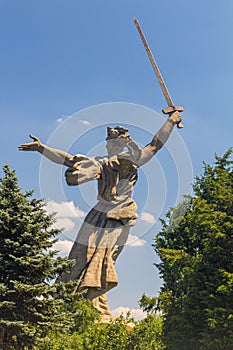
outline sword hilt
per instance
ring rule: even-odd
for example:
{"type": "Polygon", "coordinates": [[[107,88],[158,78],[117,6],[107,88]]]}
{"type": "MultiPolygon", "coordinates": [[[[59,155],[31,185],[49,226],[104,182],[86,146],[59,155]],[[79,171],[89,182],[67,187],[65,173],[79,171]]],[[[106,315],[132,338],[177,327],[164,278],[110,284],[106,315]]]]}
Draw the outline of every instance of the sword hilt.
{"type": "MultiPolygon", "coordinates": [[[[165,114],[170,114],[177,111],[179,112],[183,112],[184,108],[185,107],[179,106],[169,106],[165,108],[161,111],[165,114]]],[[[177,123],[177,128],[181,129],[182,128],[184,127],[182,123],[180,122],[177,123]]]]}

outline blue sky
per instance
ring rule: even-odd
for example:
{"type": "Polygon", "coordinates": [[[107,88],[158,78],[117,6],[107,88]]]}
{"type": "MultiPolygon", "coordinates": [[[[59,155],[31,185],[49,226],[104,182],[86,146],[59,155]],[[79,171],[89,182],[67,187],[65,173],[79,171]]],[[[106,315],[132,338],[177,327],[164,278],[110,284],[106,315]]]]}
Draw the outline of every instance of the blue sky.
{"type": "MultiPolygon", "coordinates": [[[[134,25],[132,17],[137,16],[163,74],[174,102],[185,107],[183,118],[185,128],[176,133],[169,147],[174,147],[173,157],[168,149],[163,149],[147,169],[140,171],[140,181],[135,189],[134,196],[139,205],[139,215],[145,212],[156,216],[151,202],[145,211],[145,190],[155,194],[155,202],[162,200],[163,194],[160,186],[150,188],[147,180],[153,181],[153,172],[162,174],[159,179],[166,177],[166,193],[161,215],[175,202],[178,179],[173,174],[177,169],[176,159],[184,155],[184,168],[189,154],[194,175],[200,174],[203,160],[212,164],[214,152],[221,156],[232,144],[232,114],[231,107],[233,88],[233,3],[226,0],[221,1],[149,0],[102,0],[70,1],[52,0],[27,1],[0,0],[0,70],[1,166],[7,161],[16,170],[22,190],[35,189],[36,196],[41,196],[42,173],[39,154],[18,153],[17,146],[28,140],[28,134],[33,133],[39,136],[44,143],[51,139],[51,144],[58,147],[63,145],[63,136],[57,139],[52,137],[61,134],[70,115],[81,121],[77,126],[77,135],[83,135],[71,148],[73,153],[84,153],[101,150],[93,146],[101,144],[105,137],[105,126],[116,121],[132,126],[132,134],[140,144],[148,142],[160,123],[159,119],[153,124],[153,117],[145,113],[142,118],[139,112],[154,111],[159,112],[166,104],[134,25]],[[178,142],[179,147],[174,145],[181,136],[184,147],[178,142]],[[134,113],[133,105],[138,105],[134,113]]],[[[132,234],[142,237],[146,244],[134,247],[127,246],[117,261],[117,268],[120,281],[119,286],[108,294],[112,310],[121,306],[137,308],[137,301],[143,292],[151,295],[157,294],[161,283],[155,267],[156,256],[151,246],[155,234],[160,228],[156,225],[149,230],[141,226],[147,224],[146,220],[140,219],[132,234]]],[[[64,189],[66,199],[82,211],[87,212],[90,202],[94,201],[93,184],[82,189],[64,189]]],[[[81,222],[82,217],[75,211],[74,217],[64,216],[68,226],[73,219],[81,222]]],[[[49,201],[61,202],[61,197],[49,195],[49,201]]]]}

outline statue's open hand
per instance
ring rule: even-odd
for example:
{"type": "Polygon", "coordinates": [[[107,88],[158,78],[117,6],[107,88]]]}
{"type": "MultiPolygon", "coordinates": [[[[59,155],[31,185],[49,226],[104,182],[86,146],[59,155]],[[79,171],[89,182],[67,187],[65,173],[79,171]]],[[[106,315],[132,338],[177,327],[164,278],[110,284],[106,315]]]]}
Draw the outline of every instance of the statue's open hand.
{"type": "Polygon", "coordinates": [[[42,144],[40,140],[36,137],[32,135],[28,135],[35,141],[32,142],[20,145],[18,148],[20,151],[38,151],[42,148],[42,144]]]}

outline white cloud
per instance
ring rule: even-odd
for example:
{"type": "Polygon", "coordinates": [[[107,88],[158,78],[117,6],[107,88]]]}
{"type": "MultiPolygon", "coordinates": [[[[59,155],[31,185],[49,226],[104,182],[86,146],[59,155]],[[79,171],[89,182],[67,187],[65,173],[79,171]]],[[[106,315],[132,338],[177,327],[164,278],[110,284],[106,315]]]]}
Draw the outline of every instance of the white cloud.
{"type": "Polygon", "coordinates": [[[125,318],[128,312],[129,313],[130,311],[130,316],[134,318],[137,321],[141,320],[147,317],[147,313],[140,309],[137,309],[126,307],[121,306],[111,311],[114,317],[119,317],[122,313],[125,318]]]}
{"type": "Polygon", "coordinates": [[[80,122],[84,125],[90,126],[91,124],[91,122],[87,120],[80,120],[80,122]]]}
{"type": "Polygon", "coordinates": [[[147,243],[145,240],[141,239],[134,235],[130,234],[129,234],[126,244],[127,245],[132,247],[136,247],[143,246],[147,243]]]}
{"type": "Polygon", "coordinates": [[[154,224],[156,221],[155,217],[151,214],[147,212],[142,212],[140,216],[141,220],[146,222],[150,224],[154,224]]]}
{"type": "Polygon", "coordinates": [[[70,251],[72,247],[73,243],[71,241],[65,240],[59,240],[53,245],[52,249],[54,250],[58,250],[60,251],[59,254],[60,255],[64,256],[69,254],[70,251]]]}
{"type": "Polygon", "coordinates": [[[56,218],[56,222],[53,224],[53,228],[60,229],[61,229],[65,232],[73,230],[75,226],[75,222],[73,221],[69,218],[56,218]]]}
{"type": "Polygon", "coordinates": [[[56,202],[52,200],[51,200],[46,203],[46,209],[49,214],[53,212],[56,212],[56,217],[59,218],[76,218],[83,217],[85,216],[85,212],[84,212],[77,207],[75,206],[73,201],[67,202],[56,202]]]}
{"type": "Polygon", "coordinates": [[[62,114],[62,116],[56,119],[57,123],[61,123],[62,122],[66,119],[70,117],[71,115],[62,114]]]}
{"type": "Polygon", "coordinates": [[[80,223],[77,219],[82,218],[85,216],[85,212],[81,210],[77,207],[74,205],[73,201],[67,202],[57,202],[53,200],[49,200],[46,204],[45,208],[48,214],[54,213],[55,211],[55,217],[56,221],[53,225],[53,227],[57,229],[62,229],[64,233],[65,232],[74,233],[75,231],[75,227],[80,223]]]}

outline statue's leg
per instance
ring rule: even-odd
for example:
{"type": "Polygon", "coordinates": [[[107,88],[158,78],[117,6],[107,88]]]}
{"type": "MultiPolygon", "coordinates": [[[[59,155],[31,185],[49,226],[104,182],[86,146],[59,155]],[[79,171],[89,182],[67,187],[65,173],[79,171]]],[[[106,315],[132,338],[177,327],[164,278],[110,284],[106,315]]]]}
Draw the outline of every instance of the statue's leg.
{"type": "Polygon", "coordinates": [[[88,291],[86,295],[87,298],[92,301],[92,306],[100,312],[101,322],[105,323],[110,321],[114,318],[113,317],[108,305],[108,301],[106,293],[102,290],[92,287],[87,289],[89,290],[88,291]]]}
{"type": "Polygon", "coordinates": [[[108,322],[113,319],[113,317],[108,305],[108,301],[106,293],[117,285],[118,281],[117,275],[115,269],[115,263],[119,255],[122,251],[124,247],[128,237],[130,227],[122,224],[120,220],[109,219],[104,223],[106,227],[99,228],[96,238],[98,238],[98,247],[92,252],[92,256],[90,257],[88,269],[83,281],[83,288],[87,287],[88,291],[86,297],[92,301],[92,305],[100,312],[101,318],[101,322],[108,322]],[[99,264],[95,263],[98,256],[99,264]]]}

